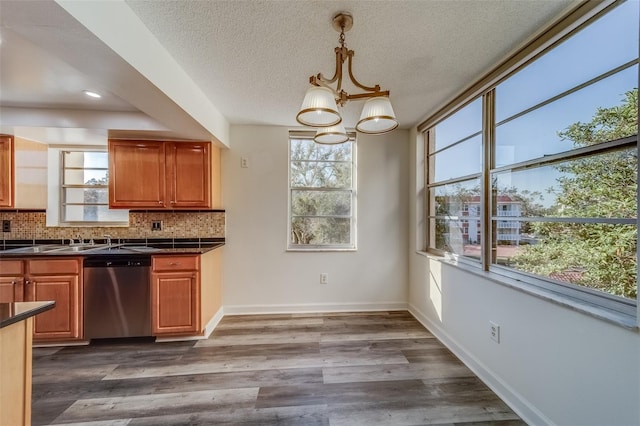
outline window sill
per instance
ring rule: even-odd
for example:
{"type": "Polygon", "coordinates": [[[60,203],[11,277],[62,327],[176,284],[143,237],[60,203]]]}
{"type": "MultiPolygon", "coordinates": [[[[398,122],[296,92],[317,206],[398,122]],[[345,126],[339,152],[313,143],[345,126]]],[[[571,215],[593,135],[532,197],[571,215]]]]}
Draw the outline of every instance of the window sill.
{"type": "Polygon", "coordinates": [[[511,278],[492,272],[485,271],[460,262],[422,251],[417,251],[416,253],[427,258],[458,268],[464,271],[521,292],[564,307],[600,320],[606,321],[613,324],[632,330],[640,330],[640,324],[635,316],[629,315],[597,305],[591,304],[579,299],[543,288],[527,282],[511,278]]]}
{"type": "Polygon", "coordinates": [[[358,248],[325,248],[315,247],[313,248],[287,248],[286,251],[289,252],[356,252],[358,248]]]}

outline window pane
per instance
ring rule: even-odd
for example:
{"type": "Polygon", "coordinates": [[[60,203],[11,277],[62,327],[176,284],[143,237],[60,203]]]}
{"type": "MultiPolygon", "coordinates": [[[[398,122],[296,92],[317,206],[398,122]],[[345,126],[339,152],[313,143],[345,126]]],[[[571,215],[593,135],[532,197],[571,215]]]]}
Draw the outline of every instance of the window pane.
{"type": "MultiPolygon", "coordinates": [[[[496,127],[496,163],[497,167],[557,153],[586,145],[605,141],[597,138],[597,126],[591,130],[595,138],[589,143],[583,143],[571,139],[572,134],[578,131],[586,132],[590,130],[574,123],[589,123],[599,110],[604,108],[619,107],[633,98],[632,91],[638,86],[638,65],[630,68],[520,117],[496,127]]],[[[607,140],[619,138],[637,133],[637,123],[635,128],[621,129],[618,135],[607,140]]],[[[637,89],[633,101],[637,106],[637,89]]]]}
{"type": "Polygon", "coordinates": [[[292,217],[291,240],[291,244],[320,245],[347,245],[351,243],[350,229],[351,223],[351,218],[333,218],[311,217],[292,217]]]}
{"type": "Polygon", "coordinates": [[[94,170],[72,169],[67,169],[64,171],[63,182],[64,185],[108,185],[108,170],[94,170]]]}
{"type": "Polygon", "coordinates": [[[312,139],[291,139],[291,161],[302,160],[327,161],[352,161],[352,143],[349,142],[337,145],[323,145],[315,143],[312,139]]]}
{"type": "Polygon", "coordinates": [[[432,216],[444,216],[448,217],[469,216],[480,216],[480,179],[474,179],[472,180],[454,184],[443,185],[435,187],[429,189],[429,199],[432,209],[429,214],[432,216]]]}
{"type": "Polygon", "coordinates": [[[293,190],[291,202],[292,215],[296,216],[300,215],[321,216],[349,216],[351,213],[351,192],[343,191],[301,191],[293,190]]]}
{"type": "Polygon", "coordinates": [[[91,204],[93,203],[108,204],[108,188],[64,188],[64,203],[72,203],[79,204],[84,203],[91,204]]]}
{"type": "Polygon", "coordinates": [[[638,163],[636,148],[629,148],[541,167],[513,172],[492,173],[492,180],[497,198],[497,208],[493,215],[555,217],[618,218],[637,218],[637,171],[638,163]],[[508,204],[514,209],[508,214],[500,209],[508,204]]]}
{"type": "Polygon", "coordinates": [[[95,152],[89,151],[85,152],[81,151],[63,151],[64,166],[67,168],[97,168],[108,169],[108,152],[95,152]]]}
{"type": "Polygon", "coordinates": [[[482,130],[482,98],[479,98],[474,101],[443,121],[439,123],[435,126],[435,144],[430,151],[437,151],[474,134],[482,130]]]}
{"type": "Polygon", "coordinates": [[[600,75],[638,57],[639,9],[640,2],[636,0],[629,0],[605,16],[556,47],[501,84],[496,89],[496,118],[498,122],[600,75]]]}
{"type": "Polygon", "coordinates": [[[437,153],[429,157],[429,182],[436,182],[458,177],[479,173],[482,171],[482,137],[479,135],[466,141],[437,153]]]}
{"type": "Polygon", "coordinates": [[[430,210],[429,231],[430,247],[468,257],[480,259],[480,245],[482,234],[480,214],[480,179],[475,179],[470,181],[454,184],[440,186],[429,189],[430,210]]]}
{"type": "Polygon", "coordinates": [[[291,161],[291,187],[298,187],[340,188],[350,188],[352,183],[351,180],[351,163],[339,162],[320,162],[298,161],[291,161]]]}
{"type": "Polygon", "coordinates": [[[64,221],[69,222],[92,221],[121,222],[128,222],[128,210],[111,210],[105,205],[94,205],[90,206],[76,205],[67,205],[63,207],[64,221]]]}
{"type": "Polygon", "coordinates": [[[523,222],[521,227],[530,230],[518,245],[500,242],[497,247],[497,263],[517,270],[526,272],[628,298],[635,299],[637,294],[637,262],[636,258],[637,240],[637,230],[635,225],[596,224],[532,222],[523,222]]]}
{"type": "Polygon", "coordinates": [[[480,246],[481,233],[479,221],[471,220],[459,220],[437,219],[431,218],[429,221],[429,229],[431,241],[430,247],[450,253],[459,255],[476,260],[480,260],[480,255],[481,251],[480,246]]]}

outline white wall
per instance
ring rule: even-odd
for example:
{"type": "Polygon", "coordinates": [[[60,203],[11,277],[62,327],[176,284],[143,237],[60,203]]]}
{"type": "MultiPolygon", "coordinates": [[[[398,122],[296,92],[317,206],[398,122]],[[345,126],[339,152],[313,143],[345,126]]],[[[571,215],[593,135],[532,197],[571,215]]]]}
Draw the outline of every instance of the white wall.
{"type": "Polygon", "coordinates": [[[354,252],[287,252],[288,128],[273,126],[231,126],[231,149],[224,151],[222,156],[224,205],[226,210],[226,244],[224,254],[223,302],[225,313],[237,313],[387,309],[391,308],[406,309],[408,273],[408,176],[409,148],[407,131],[397,130],[387,135],[373,136],[358,135],[357,159],[358,187],[357,198],[358,250],[354,252]],[[329,273],[329,284],[318,284],[321,271],[329,273]],[[241,157],[248,157],[249,168],[240,168],[241,157]]]}
{"type": "Polygon", "coordinates": [[[410,278],[409,299],[411,312],[426,325],[526,420],[532,424],[585,425],[640,425],[640,332],[617,326],[523,293],[416,253],[420,238],[421,214],[422,148],[414,129],[411,136],[410,209],[410,278]],[[497,344],[489,338],[488,321],[493,321],[501,325],[501,343],[497,344]]]}

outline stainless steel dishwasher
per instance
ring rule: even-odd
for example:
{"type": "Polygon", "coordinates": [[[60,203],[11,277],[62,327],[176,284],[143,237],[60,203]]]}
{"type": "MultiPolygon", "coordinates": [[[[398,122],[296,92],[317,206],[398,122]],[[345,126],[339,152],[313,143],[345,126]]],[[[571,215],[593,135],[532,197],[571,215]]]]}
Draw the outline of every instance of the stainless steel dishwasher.
{"type": "Polygon", "coordinates": [[[138,256],[120,255],[118,256],[95,256],[85,258],[83,265],[84,275],[84,331],[86,339],[105,338],[136,337],[151,336],[150,283],[150,270],[151,260],[150,256],[138,256]]]}

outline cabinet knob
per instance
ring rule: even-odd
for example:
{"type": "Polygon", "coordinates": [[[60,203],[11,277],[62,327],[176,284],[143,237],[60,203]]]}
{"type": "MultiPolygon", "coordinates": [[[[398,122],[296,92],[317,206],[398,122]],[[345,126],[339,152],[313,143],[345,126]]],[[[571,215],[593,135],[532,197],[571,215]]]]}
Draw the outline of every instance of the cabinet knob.
{"type": "Polygon", "coordinates": [[[171,204],[175,204],[175,201],[171,200],[170,203],[171,204]]]}
{"type": "Polygon", "coordinates": [[[11,284],[15,286],[16,285],[16,281],[12,281],[11,284]]]}
{"type": "Polygon", "coordinates": [[[162,205],[164,203],[161,201],[162,200],[158,201],[158,204],[162,205]]]}
{"type": "Polygon", "coordinates": [[[27,285],[31,283],[31,281],[30,280],[26,280],[25,283],[25,285],[27,285]]]}

